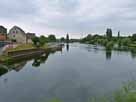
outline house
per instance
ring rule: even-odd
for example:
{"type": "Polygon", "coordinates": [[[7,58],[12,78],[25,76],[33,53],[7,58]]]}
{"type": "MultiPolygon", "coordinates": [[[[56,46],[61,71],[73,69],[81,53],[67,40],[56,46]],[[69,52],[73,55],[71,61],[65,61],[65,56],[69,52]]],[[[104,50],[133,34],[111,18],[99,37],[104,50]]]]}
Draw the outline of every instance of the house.
{"type": "Polygon", "coordinates": [[[16,26],[14,26],[14,27],[10,29],[8,35],[8,39],[12,41],[13,42],[19,43],[22,44],[27,43],[27,37],[25,33],[20,27],[16,26]]]}
{"type": "Polygon", "coordinates": [[[7,28],[3,27],[5,26],[0,26],[0,42],[2,39],[2,41],[6,40],[7,36],[7,28]]]}
{"type": "Polygon", "coordinates": [[[26,34],[27,38],[27,43],[32,43],[32,38],[36,37],[36,34],[34,33],[28,33],[26,34]]]}
{"type": "Polygon", "coordinates": [[[5,26],[0,26],[0,48],[5,46],[6,45],[10,43],[7,39],[7,28],[3,27],[5,26]]]}
{"type": "Polygon", "coordinates": [[[7,28],[3,27],[5,26],[0,26],[0,34],[5,35],[7,35],[7,28]]]}
{"type": "Polygon", "coordinates": [[[7,39],[5,35],[1,35],[0,33],[0,41],[6,41],[7,39]]]}

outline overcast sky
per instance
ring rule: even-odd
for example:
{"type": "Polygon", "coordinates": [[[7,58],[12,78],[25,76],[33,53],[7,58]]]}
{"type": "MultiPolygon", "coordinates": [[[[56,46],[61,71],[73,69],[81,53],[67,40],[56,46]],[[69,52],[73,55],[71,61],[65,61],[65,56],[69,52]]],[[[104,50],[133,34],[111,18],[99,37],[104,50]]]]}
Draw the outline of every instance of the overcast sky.
{"type": "Polygon", "coordinates": [[[97,33],[104,34],[107,27],[111,27],[112,28],[115,35],[116,35],[118,30],[120,30],[123,35],[126,35],[131,34],[136,32],[136,0],[1,0],[0,3],[0,23],[9,29],[13,26],[16,25],[21,27],[26,32],[34,32],[40,35],[43,34],[45,35],[50,34],[55,34],[60,37],[68,33],[73,37],[80,37],[84,36],[89,33],[93,34],[97,33]]]}

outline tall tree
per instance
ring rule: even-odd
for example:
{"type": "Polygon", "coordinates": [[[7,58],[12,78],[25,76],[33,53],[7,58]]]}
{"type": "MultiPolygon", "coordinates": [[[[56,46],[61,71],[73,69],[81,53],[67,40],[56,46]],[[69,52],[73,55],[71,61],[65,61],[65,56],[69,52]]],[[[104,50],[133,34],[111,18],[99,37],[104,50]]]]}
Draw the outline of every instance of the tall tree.
{"type": "Polygon", "coordinates": [[[106,32],[106,35],[108,39],[111,39],[112,37],[112,29],[110,28],[108,28],[106,32]]]}
{"type": "Polygon", "coordinates": [[[69,43],[69,34],[67,34],[66,37],[66,42],[69,43]]]}
{"type": "Polygon", "coordinates": [[[118,31],[118,40],[120,37],[120,31],[118,31]]]}

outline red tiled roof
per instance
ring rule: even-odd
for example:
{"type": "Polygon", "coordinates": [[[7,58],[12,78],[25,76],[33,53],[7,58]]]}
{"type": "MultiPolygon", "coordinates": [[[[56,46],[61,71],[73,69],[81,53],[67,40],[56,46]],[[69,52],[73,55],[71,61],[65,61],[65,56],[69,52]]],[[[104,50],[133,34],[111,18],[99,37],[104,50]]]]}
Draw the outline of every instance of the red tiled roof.
{"type": "Polygon", "coordinates": [[[6,40],[6,36],[0,34],[0,41],[2,41],[6,40]]]}

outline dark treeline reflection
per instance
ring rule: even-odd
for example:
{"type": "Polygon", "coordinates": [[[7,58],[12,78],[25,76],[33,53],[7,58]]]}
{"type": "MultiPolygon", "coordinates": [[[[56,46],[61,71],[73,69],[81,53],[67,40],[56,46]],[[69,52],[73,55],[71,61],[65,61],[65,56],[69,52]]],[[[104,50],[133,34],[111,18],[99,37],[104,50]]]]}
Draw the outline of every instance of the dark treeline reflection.
{"type": "Polygon", "coordinates": [[[39,57],[35,58],[32,64],[33,67],[38,67],[43,63],[45,63],[49,56],[49,53],[48,53],[46,54],[45,54],[39,57]]]}
{"type": "Polygon", "coordinates": [[[131,56],[132,58],[136,58],[136,51],[135,50],[131,50],[131,56]]]}
{"type": "Polygon", "coordinates": [[[69,51],[69,43],[67,43],[66,46],[66,50],[69,51]]]}
{"type": "Polygon", "coordinates": [[[32,66],[37,67],[39,67],[41,63],[45,63],[48,58],[48,56],[51,54],[49,53],[45,54],[44,54],[38,57],[37,57],[30,59],[22,59],[24,60],[17,62],[19,61],[9,64],[0,63],[0,76],[1,76],[13,70],[16,70],[14,71],[18,72],[22,69],[23,69],[25,65],[26,65],[28,61],[33,60],[32,66]]]}
{"type": "Polygon", "coordinates": [[[118,52],[118,56],[119,55],[122,53],[126,53],[130,55],[132,59],[135,59],[136,57],[136,50],[135,49],[127,50],[114,49],[110,49],[97,45],[85,45],[83,48],[89,52],[93,52],[92,51],[96,53],[97,54],[102,51],[103,52],[104,50],[105,56],[106,61],[107,60],[111,60],[112,58],[112,56],[114,52],[118,52]]]}
{"type": "Polygon", "coordinates": [[[46,63],[47,60],[50,54],[53,54],[57,52],[57,51],[61,51],[62,53],[62,49],[56,49],[58,50],[48,52],[47,54],[47,52],[39,56],[40,55],[36,56],[38,55],[34,56],[24,59],[18,60],[14,62],[10,63],[0,63],[0,76],[1,76],[13,70],[16,70],[14,71],[18,72],[22,69],[23,69],[25,65],[26,65],[28,61],[33,61],[32,64],[33,67],[40,67],[41,64],[46,63]]]}
{"type": "Polygon", "coordinates": [[[106,55],[106,59],[109,60],[111,60],[112,54],[112,50],[105,50],[106,55]]]}

